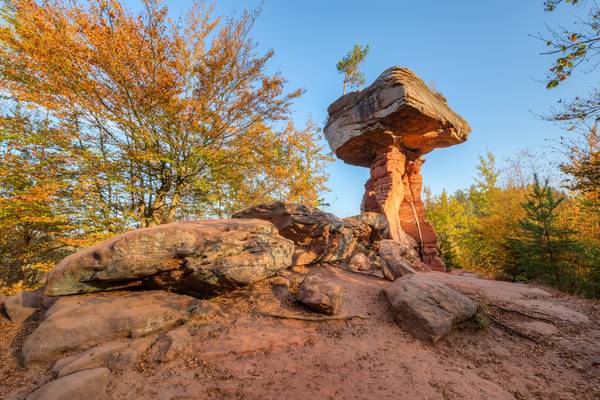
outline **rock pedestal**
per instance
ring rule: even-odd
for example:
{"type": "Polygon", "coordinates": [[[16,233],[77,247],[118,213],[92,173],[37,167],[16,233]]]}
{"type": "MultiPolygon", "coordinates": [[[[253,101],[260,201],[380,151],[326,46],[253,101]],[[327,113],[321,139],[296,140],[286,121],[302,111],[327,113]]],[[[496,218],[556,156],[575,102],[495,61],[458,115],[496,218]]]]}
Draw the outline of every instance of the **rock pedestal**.
{"type": "Polygon", "coordinates": [[[431,224],[425,220],[424,209],[421,198],[422,180],[420,169],[424,161],[422,155],[438,147],[446,147],[466,141],[470,129],[469,125],[448,107],[446,100],[441,94],[431,90],[411,71],[405,68],[393,67],[385,71],[372,85],[361,91],[344,95],[328,108],[329,117],[324,130],[325,135],[336,156],[347,163],[370,168],[370,177],[365,185],[365,193],[361,206],[362,212],[376,212],[384,215],[388,221],[390,238],[411,245],[418,251],[423,262],[435,270],[445,270],[445,265],[437,254],[435,233],[431,224]]]}

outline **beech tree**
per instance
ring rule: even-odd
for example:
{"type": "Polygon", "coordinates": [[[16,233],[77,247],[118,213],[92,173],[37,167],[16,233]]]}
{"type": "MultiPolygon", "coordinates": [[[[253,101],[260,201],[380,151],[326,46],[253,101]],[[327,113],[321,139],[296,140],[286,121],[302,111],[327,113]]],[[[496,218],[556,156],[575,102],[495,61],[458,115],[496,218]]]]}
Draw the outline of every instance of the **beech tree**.
{"type": "MultiPolygon", "coordinates": [[[[246,13],[237,19],[214,18],[210,10],[196,4],[181,22],[172,22],[160,0],[144,0],[142,12],[135,16],[118,0],[56,1],[4,0],[0,33],[0,85],[11,100],[47,113],[53,122],[71,135],[79,161],[78,167],[86,170],[88,190],[95,195],[96,211],[106,221],[134,221],[143,226],[170,222],[192,209],[203,210],[218,197],[238,196],[237,205],[245,204],[244,190],[257,175],[268,173],[285,159],[291,176],[297,175],[298,159],[308,156],[319,158],[286,195],[315,204],[315,192],[324,188],[323,158],[313,135],[300,143],[285,128],[291,102],[303,91],[284,92],[285,80],[279,73],[270,74],[265,71],[274,51],[259,54],[249,34],[257,13],[246,13]],[[290,146],[294,147],[294,156],[284,152],[290,146]]],[[[277,179],[277,174],[270,174],[269,179],[277,179]]]]}
{"type": "Polygon", "coordinates": [[[347,86],[356,87],[365,84],[365,79],[363,74],[359,69],[366,57],[369,51],[369,46],[354,45],[354,47],[348,53],[348,54],[337,63],[337,69],[339,72],[344,74],[343,87],[343,94],[346,94],[347,86]]]}

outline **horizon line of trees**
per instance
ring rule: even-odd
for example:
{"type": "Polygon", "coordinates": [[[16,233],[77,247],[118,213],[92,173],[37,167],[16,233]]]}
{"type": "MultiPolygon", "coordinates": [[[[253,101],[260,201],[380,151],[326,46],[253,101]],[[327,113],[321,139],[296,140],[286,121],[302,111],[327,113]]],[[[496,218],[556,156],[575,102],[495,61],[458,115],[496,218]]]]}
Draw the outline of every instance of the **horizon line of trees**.
{"type": "Polygon", "coordinates": [[[490,152],[480,159],[475,180],[470,188],[449,194],[444,191],[438,196],[432,196],[426,192],[425,206],[427,219],[434,225],[438,238],[438,250],[449,268],[462,268],[479,272],[500,279],[515,281],[533,281],[551,285],[563,291],[600,299],[600,141],[595,126],[588,133],[579,138],[560,142],[566,159],[557,167],[563,178],[560,183],[552,184],[548,177],[541,178],[535,170],[530,168],[527,154],[520,154],[503,169],[497,168],[494,155],[490,152]]]}

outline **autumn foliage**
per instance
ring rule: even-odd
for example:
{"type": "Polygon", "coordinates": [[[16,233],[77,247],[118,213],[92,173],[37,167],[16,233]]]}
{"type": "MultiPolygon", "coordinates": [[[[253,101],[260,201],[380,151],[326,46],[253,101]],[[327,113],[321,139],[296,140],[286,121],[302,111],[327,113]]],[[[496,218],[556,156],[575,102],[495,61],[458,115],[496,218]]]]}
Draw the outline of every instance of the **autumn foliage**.
{"type": "MultiPolygon", "coordinates": [[[[324,167],[330,160],[318,144],[319,132],[312,122],[299,130],[288,120],[291,101],[302,93],[301,89],[286,93],[285,80],[280,74],[265,72],[274,52],[259,53],[249,34],[257,13],[245,13],[237,19],[213,17],[211,9],[195,4],[185,17],[173,22],[159,0],[144,0],[141,13],[135,14],[116,0],[68,1],[4,0],[0,28],[0,82],[3,101],[0,146],[3,162],[0,170],[2,213],[2,241],[11,251],[3,250],[1,264],[15,266],[30,265],[40,252],[30,241],[32,237],[55,249],[78,245],[125,229],[199,217],[223,217],[245,206],[274,199],[289,200],[317,206],[320,192],[326,189],[324,167]]],[[[57,257],[44,258],[49,264],[57,257]]]]}

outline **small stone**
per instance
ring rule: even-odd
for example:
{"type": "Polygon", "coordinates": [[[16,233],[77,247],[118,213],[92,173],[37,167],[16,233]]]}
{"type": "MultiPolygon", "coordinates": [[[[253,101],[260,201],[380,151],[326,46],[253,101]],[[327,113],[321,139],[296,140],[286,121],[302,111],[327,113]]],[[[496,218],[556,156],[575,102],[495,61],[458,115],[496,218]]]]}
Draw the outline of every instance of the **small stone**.
{"type": "Polygon", "coordinates": [[[381,240],[379,246],[379,253],[383,267],[385,264],[388,273],[384,272],[384,276],[391,276],[393,280],[400,278],[400,277],[417,273],[407,259],[409,257],[406,252],[404,244],[391,240],[381,240]]]}
{"type": "Polygon", "coordinates": [[[297,298],[299,301],[315,311],[326,314],[331,315],[337,314],[341,308],[342,289],[341,287],[317,275],[309,275],[302,281],[297,298]]]}
{"type": "Polygon", "coordinates": [[[28,292],[23,292],[10,296],[5,299],[5,309],[8,316],[11,321],[16,324],[20,324],[24,322],[36,312],[41,307],[42,299],[41,289],[36,291],[28,292]]]}
{"type": "Polygon", "coordinates": [[[276,286],[286,287],[286,288],[290,286],[290,281],[287,279],[281,276],[277,276],[275,277],[270,279],[270,281],[269,281],[271,285],[276,286]]]}
{"type": "Polygon", "coordinates": [[[371,269],[371,262],[367,256],[362,253],[357,253],[349,260],[348,266],[352,271],[356,272],[363,271],[367,271],[371,269]]]}

